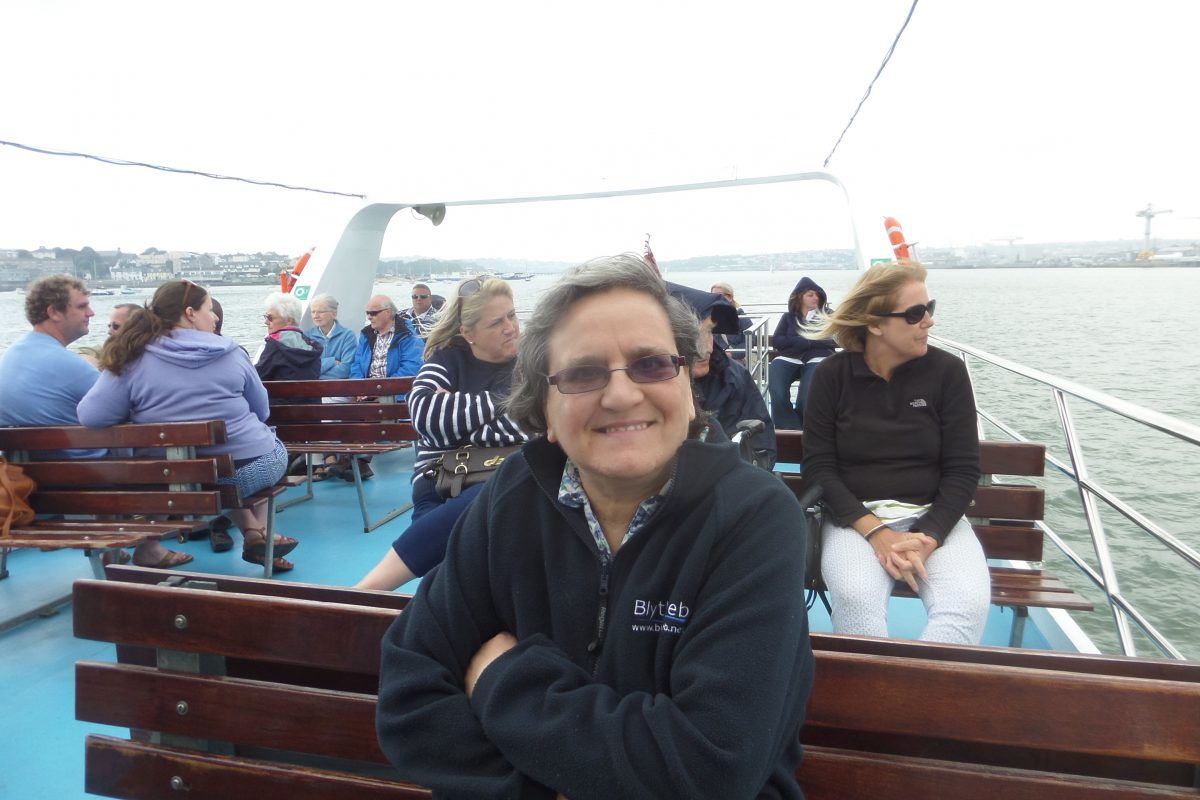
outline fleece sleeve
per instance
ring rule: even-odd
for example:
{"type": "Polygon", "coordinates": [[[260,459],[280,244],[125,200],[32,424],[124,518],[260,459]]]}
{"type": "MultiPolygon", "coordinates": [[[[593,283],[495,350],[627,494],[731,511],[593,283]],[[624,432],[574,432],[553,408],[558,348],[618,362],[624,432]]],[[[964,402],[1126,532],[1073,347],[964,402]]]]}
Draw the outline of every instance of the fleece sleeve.
{"type": "Polygon", "coordinates": [[[520,773],[490,740],[472,709],[464,690],[465,670],[482,643],[504,629],[490,601],[490,585],[487,567],[486,534],[489,483],[456,524],[444,562],[423,579],[415,596],[383,639],[377,727],[381,748],[404,778],[451,797],[492,798],[552,798],[555,793],[520,773]]]}
{"type": "Polygon", "coordinates": [[[928,511],[914,524],[913,528],[929,534],[941,543],[966,511],[973,497],[980,476],[979,443],[976,421],[976,408],[969,375],[963,362],[955,358],[949,360],[941,385],[938,407],[941,428],[940,479],[937,492],[928,511]]]}
{"type": "Polygon", "coordinates": [[[77,405],[77,413],[80,424],[88,427],[99,428],[120,424],[129,420],[131,407],[130,387],[128,382],[108,371],[103,371],[77,405]]]}
{"type": "Polygon", "coordinates": [[[833,361],[827,360],[819,364],[815,372],[805,408],[803,472],[809,480],[821,485],[823,498],[839,525],[847,526],[870,512],[845,484],[838,471],[836,435],[837,413],[842,385],[833,361]]]}
{"type": "Polygon", "coordinates": [[[786,751],[799,756],[797,739],[814,673],[801,580],[804,568],[804,539],[799,534],[801,510],[791,492],[764,474],[761,483],[738,492],[727,491],[714,506],[712,522],[724,531],[686,627],[672,653],[669,693],[621,692],[594,679],[548,639],[538,636],[524,640],[485,669],[470,700],[485,734],[518,770],[574,800],[594,798],[722,798],[759,796],[783,761],[790,772],[797,765],[783,757],[786,751]]]}

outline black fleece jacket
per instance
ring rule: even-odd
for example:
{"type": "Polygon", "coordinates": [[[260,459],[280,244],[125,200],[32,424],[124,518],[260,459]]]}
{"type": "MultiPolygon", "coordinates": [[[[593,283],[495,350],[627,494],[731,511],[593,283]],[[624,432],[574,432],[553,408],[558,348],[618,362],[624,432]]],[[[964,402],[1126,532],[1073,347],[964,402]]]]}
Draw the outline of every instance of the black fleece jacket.
{"type": "Polygon", "coordinates": [[[687,441],[678,452],[673,489],[648,522],[610,561],[602,559],[580,509],[559,504],[557,496],[565,456],[558,446],[543,439],[526,444],[520,457],[509,458],[459,520],[443,563],[424,579],[416,596],[384,638],[377,724],[382,748],[404,778],[430,787],[441,797],[553,797],[556,791],[570,798],[802,798],[794,773],[801,755],[798,736],[814,668],[804,602],[798,583],[805,564],[799,505],[771,474],[741,462],[732,446],[687,441]],[[485,669],[470,699],[463,691],[465,669],[481,645],[501,630],[511,632],[520,642],[485,669]]]}
{"type": "Polygon", "coordinates": [[[889,383],[871,371],[861,353],[841,352],[818,364],[805,412],[803,472],[819,484],[838,524],[846,526],[868,513],[862,502],[889,499],[931,506],[912,528],[934,536],[940,543],[967,510],[980,475],[976,410],[969,376],[962,360],[932,346],[925,355],[898,366],[889,383]]]}

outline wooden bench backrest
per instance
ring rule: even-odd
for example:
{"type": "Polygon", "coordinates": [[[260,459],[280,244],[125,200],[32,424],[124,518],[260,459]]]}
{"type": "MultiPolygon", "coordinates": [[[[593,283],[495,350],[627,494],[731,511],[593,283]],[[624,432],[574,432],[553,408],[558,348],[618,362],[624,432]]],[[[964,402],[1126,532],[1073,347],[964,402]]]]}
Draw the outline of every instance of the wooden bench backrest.
{"type": "Polygon", "coordinates": [[[225,423],[220,420],[192,422],[125,424],[104,428],[91,428],[80,426],[27,427],[0,428],[0,451],[7,453],[16,451],[115,448],[138,448],[200,446],[224,443],[226,439],[225,423]]]}
{"type": "Polygon", "coordinates": [[[413,376],[402,377],[324,380],[286,381],[268,381],[263,383],[271,399],[286,399],[328,397],[391,396],[405,394],[412,389],[413,376]]]}
{"type": "MultiPolygon", "coordinates": [[[[803,735],[810,752],[799,775],[811,797],[867,797],[867,787],[877,792],[897,769],[914,779],[908,788],[925,796],[951,796],[930,790],[1024,769],[1069,768],[1100,775],[1113,770],[1132,779],[1184,781],[1200,758],[1200,683],[1064,670],[1061,655],[1043,670],[1033,650],[1021,653],[1027,665],[974,663],[984,648],[971,648],[967,659],[952,659],[953,646],[941,645],[941,660],[896,653],[915,643],[878,643],[888,654],[817,649],[816,681],[803,735]],[[842,794],[820,793],[821,780],[839,774],[842,794]],[[912,756],[942,759],[940,770],[919,769],[912,756]]],[[[77,671],[77,713],[80,719],[174,734],[384,764],[374,738],[374,696],[277,682],[289,665],[378,675],[380,637],[398,611],[343,603],[110,582],[79,581],[74,596],[77,636],[169,649],[261,659],[274,669],[260,680],[169,672],[125,664],[79,664],[77,671]],[[189,703],[186,714],[176,708],[179,699],[189,703]],[[270,626],[252,624],[266,617],[270,626]]],[[[1013,774],[1043,792],[1011,796],[1048,797],[1045,790],[1064,783],[1061,776],[1013,774]]],[[[88,747],[98,753],[139,747],[107,740],[88,747]]],[[[1104,658],[1079,657],[1099,668],[1104,658]]],[[[384,797],[396,784],[377,787],[384,797]]],[[[1160,796],[1137,793],[1093,796],[1160,796]]],[[[320,586],[301,590],[319,596],[320,586]]]]}

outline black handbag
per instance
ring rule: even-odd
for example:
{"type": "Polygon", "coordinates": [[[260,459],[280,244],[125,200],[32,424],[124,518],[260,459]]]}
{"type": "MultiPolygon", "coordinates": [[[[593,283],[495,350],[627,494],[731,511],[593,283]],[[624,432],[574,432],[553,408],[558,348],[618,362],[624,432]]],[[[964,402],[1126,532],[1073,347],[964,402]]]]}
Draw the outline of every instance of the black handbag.
{"type": "Polygon", "coordinates": [[[467,488],[487,481],[490,477],[508,457],[521,449],[521,445],[498,447],[479,447],[472,445],[467,445],[455,451],[443,454],[435,464],[435,489],[441,498],[450,499],[458,496],[467,488]]]}

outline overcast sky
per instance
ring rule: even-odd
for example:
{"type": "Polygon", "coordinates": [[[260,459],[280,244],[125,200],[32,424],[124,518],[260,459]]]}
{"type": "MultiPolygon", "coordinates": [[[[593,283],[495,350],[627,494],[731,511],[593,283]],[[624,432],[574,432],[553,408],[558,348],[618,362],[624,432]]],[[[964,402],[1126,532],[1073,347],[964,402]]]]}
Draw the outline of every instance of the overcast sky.
{"type": "MultiPolygon", "coordinates": [[[[375,201],[415,202],[590,191],[818,170],[907,14],[910,0],[754,3],[550,2],[141,3],[8,0],[0,6],[1,140],[366,194],[375,201]]],[[[911,238],[932,245],[960,245],[1019,236],[1030,242],[1139,237],[1143,223],[1133,215],[1148,202],[1176,211],[1154,221],[1161,236],[1200,239],[1196,36],[1200,26],[1200,4],[1191,0],[990,0],[922,0],[896,54],[829,166],[847,185],[869,250],[882,243],[881,216],[898,216],[911,238]]],[[[361,202],[43,156],[0,146],[0,248],[47,246],[301,252],[336,235],[361,202]]],[[[398,214],[385,242],[384,255],[497,256],[572,260],[639,247],[649,230],[659,257],[850,246],[842,199],[826,185],[808,184],[547,207],[452,209],[441,228],[398,214]]]]}

